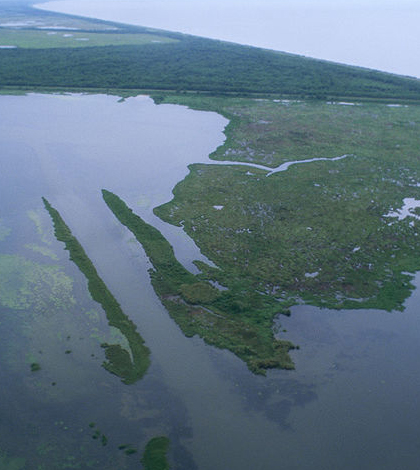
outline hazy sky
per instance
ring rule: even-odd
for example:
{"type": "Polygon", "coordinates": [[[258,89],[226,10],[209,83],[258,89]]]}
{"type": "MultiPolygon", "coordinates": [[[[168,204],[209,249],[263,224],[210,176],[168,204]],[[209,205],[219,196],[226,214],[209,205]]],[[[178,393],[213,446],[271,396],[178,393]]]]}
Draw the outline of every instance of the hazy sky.
{"type": "Polygon", "coordinates": [[[420,0],[184,0],[60,0],[43,4],[54,10],[181,32],[285,51],[338,62],[368,67],[406,75],[420,77],[420,0]]]}

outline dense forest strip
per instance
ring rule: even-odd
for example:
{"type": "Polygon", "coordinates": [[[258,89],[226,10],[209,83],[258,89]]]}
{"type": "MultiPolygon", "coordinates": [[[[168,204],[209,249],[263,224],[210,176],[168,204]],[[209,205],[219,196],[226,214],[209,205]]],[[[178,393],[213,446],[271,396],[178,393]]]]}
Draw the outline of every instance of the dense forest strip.
{"type": "Polygon", "coordinates": [[[157,229],[147,224],[137,215],[117,196],[109,191],[103,190],[103,198],[118,220],[130,230],[142,245],[154,268],[150,273],[153,287],[170,314],[187,336],[199,335],[208,343],[231,351],[243,360],[253,372],[263,374],[267,368],[279,368],[293,369],[293,364],[288,352],[295,347],[288,341],[274,339],[272,328],[274,318],[279,313],[285,313],[285,309],[274,299],[246,287],[246,283],[236,282],[229,283],[229,279],[225,279],[230,288],[221,291],[199,275],[193,275],[182,266],[175,257],[171,246],[157,229]]]}
{"type": "Polygon", "coordinates": [[[142,378],[150,365],[150,351],[144,344],[144,340],[136,330],[136,325],[125,315],[120,306],[98,274],[93,264],[79,242],[73,235],[59,213],[44,197],[43,202],[53,221],[55,235],[58,240],[65,243],[65,248],[70,252],[70,258],[76,265],[88,281],[88,288],[92,298],[102,306],[107,317],[109,325],[118,329],[128,341],[130,352],[117,344],[104,344],[107,361],[103,363],[103,367],[110,372],[120,377],[125,384],[133,384],[142,378]]]}
{"type": "MultiPolygon", "coordinates": [[[[0,87],[57,87],[61,88],[108,89],[190,91],[211,93],[270,94],[316,99],[355,98],[420,100],[420,80],[358,67],[344,65],[281,52],[153,29],[50,13],[29,8],[24,2],[15,6],[21,19],[33,19],[46,25],[59,24],[80,24],[77,31],[112,37],[116,33],[130,37],[130,42],[135,42],[136,33],[142,43],[145,35],[158,34],[167,43],[146,43],[139,45],[45,48],[20,47],[12,49],[0,49],[0,87]]],[[[14,14],[10,2],[0,3],[0,13],[7,17],[14,14]]],[[[34,26],[19,27],[19,34],[33,34],[38,31],[34,26]]],[[[9,30],[3,26],[1,30],[5,33],[9,30]]]]}
{"type": "Polygon", "coordinates": [[[0,86],[14,86],[29,87],[33,86],[103,88],[182,90],[218,93],[233,92],[246,94],[251,93],[264,93],[321,99],[354,96],[366,98],[420,99],[420,81],[365,69],[340,65],[293,55],[204,39],[188,37],[176,43],[162,44],[146,44],[139,46],[115,46],[45,49],[0,49],[0,86]]]}

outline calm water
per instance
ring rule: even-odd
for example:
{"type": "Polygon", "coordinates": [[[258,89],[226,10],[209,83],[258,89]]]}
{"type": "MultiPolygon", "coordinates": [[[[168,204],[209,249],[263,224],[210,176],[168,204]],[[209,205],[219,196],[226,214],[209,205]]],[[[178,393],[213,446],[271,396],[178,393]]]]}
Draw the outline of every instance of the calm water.
{"type": "Polygon", "coordinates": [[[151,289],[147,271],[150,266],[140,246],[114,218],[101,199],[100,188],[107,188],[122,197],[135,211],[164,230],[186,266],[200,255],[197,247],[181,233],[154,219],[151,208],[171,198],[171,188],[186,175],[188,162],[208,162],[207,155],[223,142],[226,120],[216,114],[192,111],[180,106],[155,105],[146,97],[131,98],[122,103],[112,96],[85,95],[59,95],[0,96],[0,302],[0,469],[19,468],[35,469],[66,468],[137,469],[144,444],[152,437],[163,434],[170,436],[172,469],[193,470],[363,469],[417,470],[420,453],[420,428],[418,358],[420,354],[419,289],[407,300],[405,312],[347,311],[336,312],[303,306],[294,307],[291,318],[281,319],[288,337],[302,348],[294,353],[297,371],[271,371],[266,378],[253,376],[233,354],[204,345],[200,338],[186,339],[171,319],[151,289]],[[99,306],[90,300],[85,280],[52,234],[51,221],[42,206],[41,195],[57,208],[96,266],[99,274],[135,324],[151,351],[151,366],[142,380],[129,387],[102,368],[104,340],[125,343],[118,331],[110,328],[99,306]],[[117,446],[130,443],[139,453],[127,456],[117,446]],[[107,445],[92,437],[96,431],[107,437],[107,445]],[[6,462],[5,453],[10,457],[27,459],[14,461],[14,468],[6,462]],[[29,364],[37,362],[42,369],[32,373],[29,364]]]}

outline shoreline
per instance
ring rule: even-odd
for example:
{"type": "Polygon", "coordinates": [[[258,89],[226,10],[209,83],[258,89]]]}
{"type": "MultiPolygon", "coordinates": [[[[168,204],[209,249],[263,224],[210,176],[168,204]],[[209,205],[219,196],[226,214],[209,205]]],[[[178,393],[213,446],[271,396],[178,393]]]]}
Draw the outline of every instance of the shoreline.
{"type": "MultiPolygon", "coordinates": [[[[343,7],[332,10],[328,8],[311,8],[311,19],[306,18],[308,7],[296,5],[296,9],[278,6],[267,8],[267,5],[253,6],[252,2],[245,5],[240,3],[236,9],[225,4],[214,5],[213,12],[192,3],[180,13],[179,5],[173,6],[169,13],[172,19],[168,22],[162,19],[162,10],[156,12],[156,6],[142,5],[142,21],[133,22],[133,10],[121,17],[121,7],[119,11],[109,8],[104,12],[102,4],[102,14],[96,10],[74,13],[74,7],[65,11],[58,5],[69,2],[55,1],[38,3],[32,5],[40,10],[97,19],[102,16],[102,21],[110,21],[197,36],[275,51],[285,51],[289,53],[331,62],[366,68],[419,79],[420,71],[418,67],[412,66],[409,59],[416,56],[415,46],[418,42],[418,29],[415,20],[417,9],[397,7],[390,11],[385,5],[383,10],[366,7],[352,8],[343,7]],[[305,31],[311,31],[311,39],[297,37],[292,25],[298,25],[305,31]],[[391,58],[380,55],[375,40],[380,42],[382,50],[387,43],[391,51],[391,58]],[[395,24],[403,26],[404,35],[388,33],[396,30],[395,24]],[[344,23],[339,30],[331,26],[337,23],[344,23]],[[279,21],[285,27],[283,32],[278,30],[279,21]],[[237,26],[232,23],[232,18],[236,18],[237,26]],[[351,38],[345,31],[353,31],[351,38]],[[326,44],[325,35],[331,40],[326,44]],[[356,37],[361,38],[354,43],[356,37]],[[354,33],[355,26],[358,34],[354,33]]],[[[167,4],[164,12],[168,12],[167,4]]]]}

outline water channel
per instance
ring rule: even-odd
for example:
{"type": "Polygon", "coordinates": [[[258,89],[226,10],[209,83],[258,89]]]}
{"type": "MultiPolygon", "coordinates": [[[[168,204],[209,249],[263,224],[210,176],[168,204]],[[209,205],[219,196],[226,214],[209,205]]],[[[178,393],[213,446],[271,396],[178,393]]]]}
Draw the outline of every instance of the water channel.
{"type": "Polygon", "coordinates": [[[151,209],[171,198],[171,188],[187,174],[190,162],[211,163],[207,155],[223,142],[226,120],[217,114],[194,111],[177,105],[155,105],[148,97],[130,98],[121,103],[117,97],[98,95],[54,95],[0,96],[0,383],[0,468],[50,469],[67,468],[141,469],[140,455],[148,439],[163,434],[171,439],[170,458],[173,470],[260,470],[352,469],[411,470],[417,468],[420,444],[418,399],[420,387],[417,360],[420,354],[419,289],[407,300],[405,312],[351,311],[328,311],[306,306],[294,306],[291,317],[281,320],[289,338],[302,348],[293,353],[297,371],[270,371],[267,377],[254,377],[240,360],[228,352],[205,345],[199,338],[186,338],[157,299],[148,279],[149,263],[141,247],[105,206],[100,191],[103,187],[117,194],[147,221],[158,227],[174,246],[178,258],[193,270],[191,261],[201,256],[197,247],[180,230],[157,220],[151,209]],[[129,386],[100,366],[105,356],[100,343],[118,339],[118,332],[110,328],[99,306],[90,299],[85,279],[52,234],[51,221],[42,204],[43,195],[58,209],[124,311],[137,326],[151,352],[151,366],[141,381],[129,386]],[[139,452],[127,455],[118,446],[129,444],[139,452]],[[95,431],[106,438],[106,446],[94,437],[95,431]],[[42,368],[36,372],[30,369],[34,362],[42,368]],[[46,300],[43,291],[53,292],[46,300]]]}

